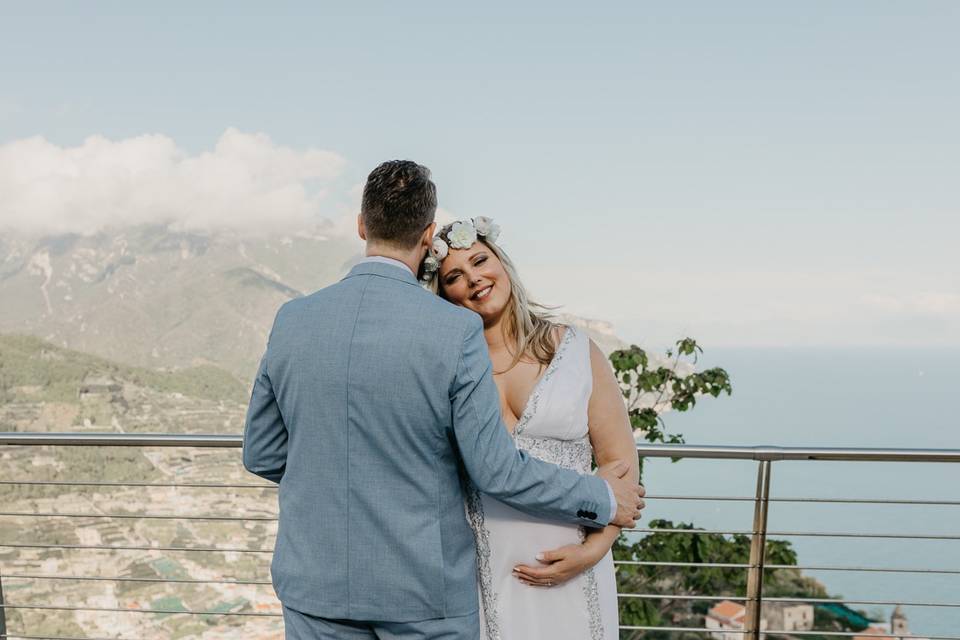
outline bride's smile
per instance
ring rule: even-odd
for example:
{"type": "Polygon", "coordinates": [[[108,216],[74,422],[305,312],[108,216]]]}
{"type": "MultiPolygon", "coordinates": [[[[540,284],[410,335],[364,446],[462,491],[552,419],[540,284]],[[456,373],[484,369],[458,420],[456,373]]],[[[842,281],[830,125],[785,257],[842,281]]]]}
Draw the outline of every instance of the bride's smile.
{"type": "Polygon", "coordinates": [[[511,285],[510,277],[499,259],[485,244],[479,242],[468,249],[450,249],[442,264],[439,276],[439,284],[444,296],[451,302],[465,307],[479,314],[487,326],[499,318],[509,302],[511,285]]]}
{"type": "Polygon", "coordinates": [[[492,289],[494,285],[492,284],[488,286],[475,293],[471,297],[471,299],[476,300],[481,300],[487,297],[492,289]]]}

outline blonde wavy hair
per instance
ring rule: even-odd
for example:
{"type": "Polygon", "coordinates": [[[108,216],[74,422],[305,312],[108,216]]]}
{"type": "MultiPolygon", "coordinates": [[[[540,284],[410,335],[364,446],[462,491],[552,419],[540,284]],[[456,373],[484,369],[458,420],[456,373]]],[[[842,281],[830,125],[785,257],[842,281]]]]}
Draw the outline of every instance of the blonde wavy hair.
{"type": "MultiPolygon", "coordinates": [[[[533,301],[519,278],[516,267],[504,251],[495,243],[483,238],[478,237],[477,242],[485,245],[500,260],[510,280],[510,295],[505,311],[507,337],[515,342],[516,349],[513,360],[507,370],[512,369],[525,355],[534,358],[541,366],[547,366],[553,360],[557,347],[553,333],[555,329],[564,325],[556,321],[552,313],[555,308],[533,301]]],[[[438,272],[427,287],[432,291],[444,298],[438,272]]]]}

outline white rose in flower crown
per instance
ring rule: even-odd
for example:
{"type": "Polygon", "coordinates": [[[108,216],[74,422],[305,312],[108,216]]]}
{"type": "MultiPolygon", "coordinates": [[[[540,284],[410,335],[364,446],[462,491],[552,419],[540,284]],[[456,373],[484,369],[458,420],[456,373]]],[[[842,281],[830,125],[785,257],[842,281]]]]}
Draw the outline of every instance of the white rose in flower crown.
{"type": "Polygon", "coordinates": [[[495,242],[499,235],[500,231],[499,225],[495,224],[491,218],[484,216],[479,216],[473,219],[474,226],[478,235],[484,237],[484,239],[490,242],[495,242]]]}
{"type": "Polygon", "coordinates": [[[430,251],[430,255],[439,261],[441,261],[447,257],[448,253],[448,247],[446,242],[441,237],[435,237],[430,251]]]}
{"type": "Polygon", "coordinates": [[[454,222],[448,234],[449,245],[451,248],[464,249],[470,248],[477,241],[477,232],[473,225],[468,222],[458,222],[454,222]]]}
{"type": "Polygon", "coordinates": [[[429,272],[437,271],[439,269],[440,263],[438,259],[431,255],[426,257],[424,261],[424,269],[429,272]]]}
{"type": "Polygon", "coordinates": [[[484,216],[478,216],[473,219],[473,223],[478,235],[483,236],[487,236],[494,225],[491,218],[484,216]]]}

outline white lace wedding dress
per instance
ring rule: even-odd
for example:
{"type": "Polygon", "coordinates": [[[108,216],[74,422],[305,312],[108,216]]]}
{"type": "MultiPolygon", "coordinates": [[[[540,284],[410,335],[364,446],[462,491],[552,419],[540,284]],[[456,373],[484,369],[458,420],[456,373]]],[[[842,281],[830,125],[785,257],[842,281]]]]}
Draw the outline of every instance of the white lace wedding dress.
{"type": "MultiPolygon", "coordinates": [[[[482,640],[616,640],[618,636],[618,608],[613,561],[610,552],[595,566],[565,583],[551,587],[534,587],[522,583],[511,574],[517,564],[541,566],[535,558],[537,553],[581,542],[586,533],[582,527],[536,519],[472,489],[467,495],[467,513],[477,539],[478,573],[480,591],[481,633],[482,640]]],[[[587,410],[592,387],[589,338],[570,326],[565,332],[552,361],[536,385],[513,433],[517,446],[538,458],[583,473],[591,472],[592,448],[588,438],[587,410]]]]}

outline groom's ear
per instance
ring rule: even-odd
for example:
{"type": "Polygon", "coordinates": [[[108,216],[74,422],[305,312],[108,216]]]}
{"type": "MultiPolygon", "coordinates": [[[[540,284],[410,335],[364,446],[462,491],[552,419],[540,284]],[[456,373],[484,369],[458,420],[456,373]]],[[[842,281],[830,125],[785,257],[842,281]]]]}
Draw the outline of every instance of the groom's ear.
{"type": "Polygon", "coordinates": [[[366,232],[362,214],[361,212],[357,217],[358,231],[359,236],[362,240],[366,241],[366,232]]]}
{"type": "Polygon", "coordinates": [[[421,239],[422,245],[428,249],[432,246],[433,238],[436,228],[436,222],[429,225],[425,231],[421,239]]]}

